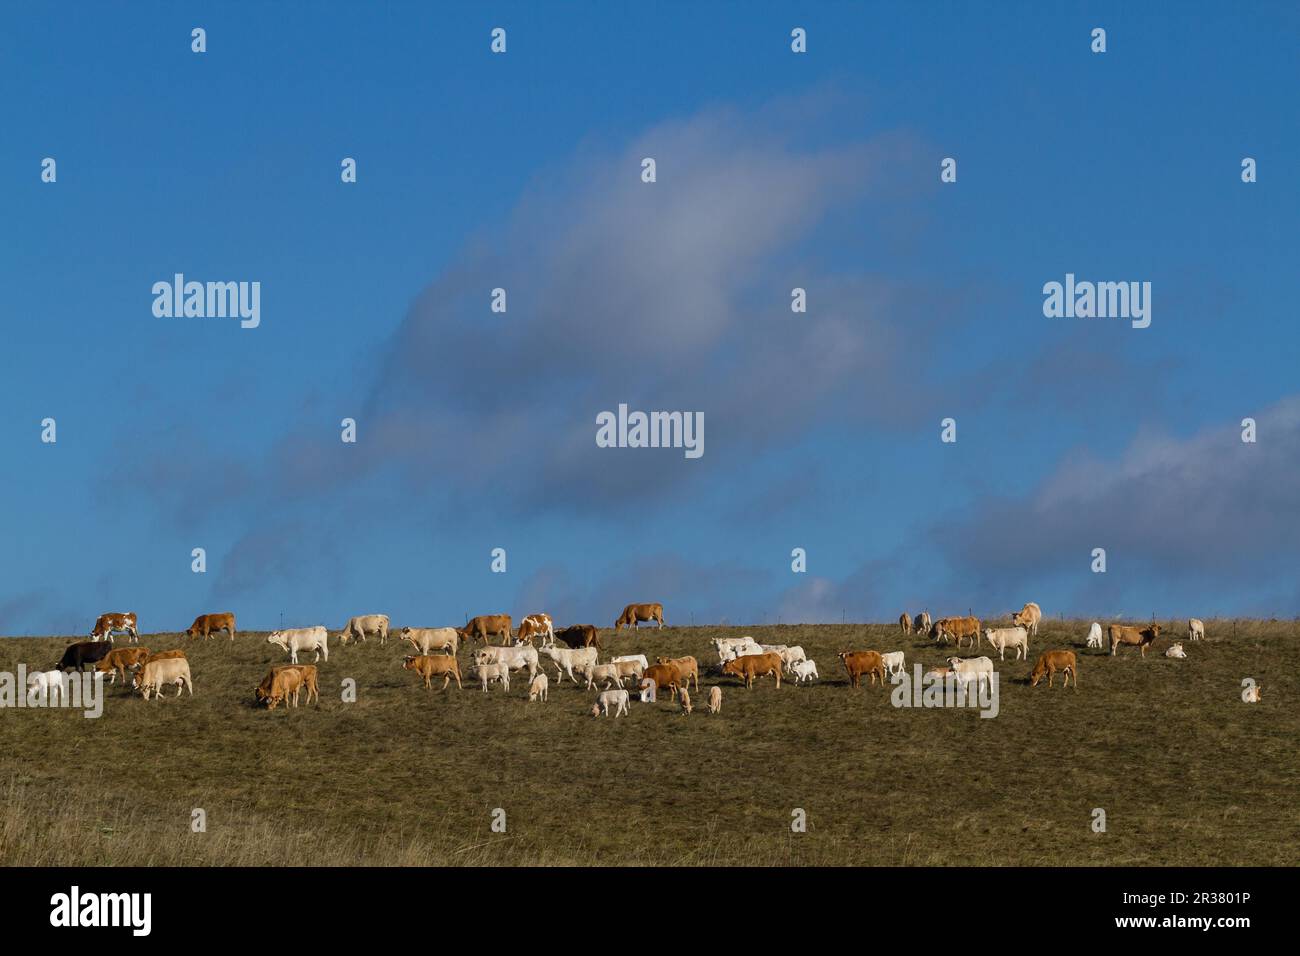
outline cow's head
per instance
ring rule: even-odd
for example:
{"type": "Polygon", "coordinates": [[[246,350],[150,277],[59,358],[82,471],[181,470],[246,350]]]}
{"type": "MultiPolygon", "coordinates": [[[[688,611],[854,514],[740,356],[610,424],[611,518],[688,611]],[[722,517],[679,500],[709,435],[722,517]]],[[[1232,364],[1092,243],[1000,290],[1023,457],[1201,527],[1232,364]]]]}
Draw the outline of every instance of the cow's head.
{"type": "Polygon", "coordinates": [[[955,669],[962,659],[959,657],[954,656],[946,660],[951,668],[955,669]]]}
{"type": "Polygon", "coordinates": [[[416,670],[416,656],[405,656],[402,665],[403,669],[412,670],[416,670]]]}

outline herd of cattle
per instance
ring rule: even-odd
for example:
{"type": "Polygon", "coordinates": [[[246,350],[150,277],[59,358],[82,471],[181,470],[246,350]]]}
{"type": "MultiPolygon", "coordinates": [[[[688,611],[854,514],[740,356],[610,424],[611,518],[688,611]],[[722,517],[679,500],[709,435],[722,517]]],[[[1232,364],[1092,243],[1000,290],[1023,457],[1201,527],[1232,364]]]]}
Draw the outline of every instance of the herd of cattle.
{"type": "MultiPolygon", "coordinates": [[[[443,677],[441,689],[463,684],[459,653],[463,645],[471,650],[468,676],[486,692],[496,682],[509,694],[512,672],[527,673],[528,701],[547,701],[550,681],[543,664],[549,661],[559,684],[565,680],[599,691],[591,710],[593,716],[626,714],[629,700],[628,681],[647,703],[666,690],[686,714],[691,713],[690,687],[699,692],[700,666],[695,656],[657,657],[652,664],[644,654],[618,655],[602,663],[600,632],[594,625],[580,624],[556,630],[547,613],[526,615],[515,630],[509,614],[477,616],[462,627],[400,628],[400,639],[414,650],[401,661],[430,690],[436,677],[443,677]]],[[[154,653],[141,646],[135,613],[108,613],[99,616],[88,640],[72,643],[52,669],[31,674],[29,684],[47,686],[90,664],[113,684],[120,678],[146,699],[161,697],[163,687],[176,686],[176,696],[194,692],[188,658],[181,648],[154,653]],[[114,634],[125,634],[136,646],[114,647],[114,634]]],[[[290,663],[273,666],[254,690],[255,701],[273,710],[280,704],[297,707],[304,690],[308,701],[319,700],[318,663],[329,660],[329,633],[323,625],[273,631],[266,641],[286,652],[290,663]],[[312,664],[299,662],[299,653],[315,653],[312,664]]],[[[979,648],[981,636],[1003,661],[1009,649],[1017,660],[1028,660],[1030,638],[1037,636],[1042,613],[1037,603],[1029,603],[1011,615],[1011,627],[983,628],[975,616],[932,619],[928,612],[901,615],[898,623],[904,635],[926,635],[938,643],[979,648]]],[[[720,673],[752,688],[756,679],[771,676],[779,689],[783,676],[801,685],[821,677],[801,646],[763,645],[747,637],[713,639],[720,673]]],[[[871,685],[902,677],[906,666],[904,651],[846,650],[838,655],[854,689],[865,676],[871,685]]],[[[1078,659],[1072,650],[1058,649],[1040,653],[1029,677],[1033,687],[1046,677],[1050,688],[1057,674],[1077,688],[1078,659]]],[[[995,672],[991,657],[949,657],[947,666],[930,670],[925,677],[981,684],[995,672]]],[[[391,632],[388,615],[353,616],[337,634],[337,643],[387,642],[391,632]]],[[[1112,625],[1106,631],[1111,656],[1122,646],[1136,647],[1143,657],[1160,635],[1160,625],[1112,625]]],[[[185,632],[187,637],[208,639],[224,632],[233,643],[236,633],[234,613],[201,614],[185,632]]],[[[614,632],[646,622],[665,627],[662,604],[628,604],[615,622],[614,632]]],[[[1101,624],[1092,622],[1085,646],[1104,650],[1101,624]]],[[[721,710],[722,688],[710,687],[707,708],[715,714],[721,710]]],[[[1188,620],[1188,641],[1204,638],[1204,622],[1188,620]]],[[[1166,649],[1166,657],[1186,658],[1181,641],[1166,649]]]]}

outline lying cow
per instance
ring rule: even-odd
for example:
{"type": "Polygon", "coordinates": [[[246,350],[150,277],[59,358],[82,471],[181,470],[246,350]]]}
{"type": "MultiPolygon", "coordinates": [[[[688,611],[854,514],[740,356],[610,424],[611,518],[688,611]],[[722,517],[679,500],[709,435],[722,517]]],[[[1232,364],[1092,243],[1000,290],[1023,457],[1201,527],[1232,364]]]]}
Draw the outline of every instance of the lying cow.
{"type": "Polygon", "coordinates": [[[422,680],[426,689],[431,689],[433,677],[441,675],[445,678],[442,690],[446,690],[453,677],[456,681],[458,689],[462,689],[461,676],[457,657],[451,655],[421,655],[404,657],[402,668],[415,672],[422,680]]]}
{"type": "Polygon", "coordinates": [[[1186,654],[1184,650],[1182,642],[1176,642],[1166,650],[1165,655],[1167,658],[1182,659],[1186,659],[1186,654]]]}
{"type": "Polygon", "coordinates": [[[381,645],[386,643],[390,628],[390,620],[388,616],[383,614],[373,614],[351,617],[340,633],[340,643],[345,646],[355,640],[366,642],[368,636],[377,637],[381,645]]]}
{"type": "Polygon", "coordinates": [[[434,651],[444,651],[454,656],[458,653],[459,641],[459,633],[455,627],[423,628],[414,628],[405,625],[401,630],[401,639],[410,643],[419,655],[427,655],[434,651]]]}
{"type": "Polygon", "coordinates": [[[1000,660],[1005,660],[1005,650],[1009,647],[1014,649],[1016,655],[1015,660],[1026,659],[1027,655],[1029,632],[1023,625],[1009,628],[988,628],[984,630],[985,640],[990,644],[991,648],[999,652],[1000,660]]]}
{"type": "Polygon", "coordinates": [[[615,718],[628,714],[629,692],[624,689],[602,691],[598,696],[597,701],[593,706],[591,713],[593,717],[608,716],[610,707],[615,707],[615,718]]]}
{"type": "Polygon", "coordinates": [[[1069,686],[1070,677],[1073,676],[1075,689],[1077,690],[1077,660],[1073,651],[1058,650],[1045,652],[1038,657],[1031,676],[1031,686],[1036,686],[1045,674],[1048,678],[1050,689],[1056,672],[1061,671],[1064,675],[1063,686],[1069,686]]]}
{"type": "Polygon", "coordinates": [[[1154,624],[1144,627],[1117,625],[1112,624],[1108,628],[1108,635],[1110,643],[1110,652],[1113,657],[1121,644],[1126,645],[1136,646],[1140,649],[1141,655],[1145,659],[1146,648],[1157,640],[1160,630],[1160,624],[1154,624]]]}
{"type": "Polygon", "coordinates": [[[311,627],[281,630],[272,632],[267,638],[267,642],[280,647],[289,653],[291,663],[297,664],[299,651],[315,651],[315,662],[319,662],[323,656],[328,662],[328,635],[325,627],[318,625],[311,627]]]}
{"type": "Polygon", "coordinates": [[[224,630],[228,633],[231,641],[235,640],[235,615],[231,612],[203,614],[196,617],[195,621],[185,632],[186,636],[192,638],[202,637],[205,641],[214,633],[218,633],[224,630]]]}

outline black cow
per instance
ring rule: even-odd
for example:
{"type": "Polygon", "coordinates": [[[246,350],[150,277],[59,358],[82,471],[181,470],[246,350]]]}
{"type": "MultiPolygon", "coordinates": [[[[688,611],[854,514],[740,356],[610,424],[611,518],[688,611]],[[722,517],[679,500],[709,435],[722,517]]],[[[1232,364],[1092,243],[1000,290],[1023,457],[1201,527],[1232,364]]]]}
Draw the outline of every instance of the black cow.
{"type": "Polygon", "coordinates": [[[572,648],[579,648],[591,646],[601,649],[601,645],[597,628],[589,624],[584,625],[574,625],[555,631],[556,640],[563,643],[572,648]]]}
{"type": "Polygon", "coordinates": [[[95,664],[101,660],[113,649],[113,645],[106,641],[99,642],[81,641],[68,646],[55,669],[61,670],[70,669],[81,670],[85,664],[95,664]]]}

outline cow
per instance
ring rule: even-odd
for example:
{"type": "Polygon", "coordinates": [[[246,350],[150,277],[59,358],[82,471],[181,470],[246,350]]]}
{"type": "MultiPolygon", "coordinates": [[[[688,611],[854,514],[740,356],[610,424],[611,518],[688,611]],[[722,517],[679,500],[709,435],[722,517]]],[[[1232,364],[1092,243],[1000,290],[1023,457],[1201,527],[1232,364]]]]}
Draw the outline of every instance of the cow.
{"type": "Polygon", "coordinates": [[[638,681],[642,678],[646,666],[638,658],[644,655],[638,655],[630,659],[616,658],[611,661],[611,666],[616,668],[621,678],[628,678],[638,681]]]}
{"type": "MultiPolygon", "coordinates": [[[[674,664],[662,664],[656,663],[645,670],[642,684],[643,688],[647,680],[652,681],[655,689],[655,695],[666,688],[670,690],[672,696],[675,697],[682,682],[681,674],[674,664]]],[[[643,693],[643,700],[647,699],[643,693]]]]}
{"type": "Polygon", "coordinates": [[[779,653],[766,652],[761,654],[740,656],[722,666],[723,674],[736,676],[742,679],[747,689],[752,689],[755,678],[771,675],[775,677],[777,690],[780,688],[783,662],[779,653]]]}
{"type": "Polygon", "coordinates": [[[1027,653],[1029,632],[1023,625],[1010,628],[988,628],[984,630],[984,637],[991,647],[999,652],[1000,660],[1005,660],[1005,649],[1009,647],[1014,648],[1016,655],[1015,660],[1027,659],[1027,653]]]}
{"type": "Polygon", "coordinates": [[[146,662],[134,678],[134,685],[142,694],[145,700],[149,700],[151,692],[155,694],[155,699],[162,699],[162,687],[173,684],[178,685],[177,698],[186,688],[193,697],[193,685],[188,660],[181,658],[169,658],[146,662]]]}
{"type": "Polygon", "coordinates": [[[801,661],[795,663],[790,669],[795,676],[796,684],[809,682],[814,678],[819,679],[819,675],[814,661],[809,659],[801,661]]]}
{"type": "Polygon", "coordinates": [[[108,643],[89,641],[81,641],[69,645],[65,650],[60,660],[52,669],[65,670],[71,669],[80,670],[87,664],[95,664],[107,656],[112,649],[112,645],[108,643]]]}
{"type": "Polygon", "coordinates": [[[720,713],[722,704],[722,689],[715,685],[709,691],[707,707],[711,714],[715,714],[720,713]]]}
{"type": "Polygon", "coordinates": [[[301,689],[306,689],[308,705],[315,699],[319,704],[318,672],[316,666],[307,664],[299,665],[289,664],[273,666],[261,683],[255,690],[255,696],[258,702],[266,704],[271,711],[283,700],[289,706],[298,706],[301,689]],[[283,674],[290,671],[295,673],[283,674]]]}
{"type": "Polygon", "coordinates": [[[419,655],[426,655],[435,650],[445,651],[454,656],[458,653],[460,635],[455,627],[424,628],[413,628],[405,625],[401,630],[401,639],[410,643],[419,655]]]}
{"type": "Polygon", "coordinates": [[[1161,626],[1157,624],[1153,624],[1146,627],[1129,626],[1112,624],[1108,626],[1108,636],[1110,644],[1110,652],[1113,657],[1117,653],[1117,649],[1121,644],[1137,646],[1140,650],[1142,657],[1145,658],[1146,650],[1158,637],[1161,626]]]}
{"type": "Polygon", "coordinates": [[[1042,616],[1041,608],[1036,603],[1030,602],[1025,604],[1020,611],[1012,613],[1013,626],[1020,626],[1025,628],[1030,635],[1037,636],[1039,623],[1042,616]]]}
{"type": "Polygon", "coordinates": [[[547,701],[548,695],[548,676],[543,672],[539,672],[532,680],[529,687],[529,702],[537,700],[543,703],[547,701]]]}
{"type": "Polygon", "coordinates": [[[1252,703],[1259,703],[1262,695],[1262,685],[1252,684],[1243,691],[1242,696],[1243,702],[1252,703]]]}
{"type": "Polygon", "coordinates": [[[510,615],[502,614],[475,616],[460,631],[462,638],[472,641],[480,640],[486,645],[491,643],[489,639],[492,635],[502,635],[502,645],[509,644],[511,639],[512,624],[510,615]]]}
{"type": "Polygon", "coordinates": [[[446,690],[452,678],[456,680],[458,688],[462,690],[461,675],[457,658],[453,655],[421,655],[417,656],[405,656],[402,665],[403,669],[414,671],[422,680],[426,689],[431,689],[433,677],[440,675],[444,677],[442,690],[446,690]]]}
{"type": "Polygon", "coordinates": [[[475,658],[476,662],[483,664],[499,663],[511,670],[527,669],[530,682],[540,667],[537,649],[529,645],[517,645],[508,647],[486,646],[478,652],[475,658]]]}
{"type": "Polygon", "coordinates": [[[509,668],[503,664],[490,663],[474,664],[471,668],[471,674],[481,680],[483,693],[487,693],[489,682],[501,681],[504,692],[509,693],[509,668]]]}
{"type": "Polygon", "coordinates": [[[96,664],[95,671],[106,674],[111,674],[109,683],[115,683],[119,676],[125,681],[127,671],[143,665],[150,658],[150,652],[147,647],[137,646],[112,650],[96,664]]]}
{"type": "Polygon", "coordinates": [[[95,642],[104,641],[112,643],[114,633],[124,633],[129,634],[133,643],[138,643],[139,637],[137,623],[137,616],[134,612],[120,613],[110,612],[99,615],[90,635],[91,640],[95,642]]]}
{"type": "Polygon", "coordinates": [[[273,631],[267,638],[267,642],[278,646],[288,652],[292,663],[297,664],[299,651],[316,651],[315,662],[319,662],[323,656],[328,662],[328,635],[325,626],[318,625],[310,627],[273,631]]]}
{"type": "Polygon", "coordinates": [[[1093,622],[1090,626],[1085,645],[1089,648],[1101,649],[1103,645],[1102,642],[1102,631],[1099,622],[1093,622]]]}
{"type": "Polygon", "coordinates": [[[904,635],[911,635],[912,631],[912,619],[906,611],[899,616],[898,622],[904,635]]]}
{"type": "Polygon", "coordinates": [[[618,690],[607,690],[599,694],[591,712],[593,717],[608,716],[610,707],[615,707],[615,718],[628,714],[629,692],[623,688],[618,690]]]}
{"type": "Polygon", "coordinates": [[[719,650],[719,664],[725,664],[739,657],[766,653],[762,646],[750,639],[741,642],[729,645],[719,650]]]}
{"type": "Polygon", "coordinates": [[[944,681],[953,673],[950,667],[937,667],[926,671],[923,676],[923,680],[936,681],[944,681]]]}
{"type": "Polygon", "coordinates": [[[390,620],[388,616],[383,614],[373,614],[352,617],[341,631],[339,637],[341,645],[345,646],[355,639],[365,643],[368,636],[374,636],[378,638],[381,645],[386,643],[390,628],[390,620]]]}
{"type": "Polygon", "coordinates": [[[1054,676],[1057,671],[1064,672],[1063,686],[1069,686],[1069,678],[1073,676],[1075,689],[1077,690],[1077,660],[1074,652],[1065,650],[1043,652],[1037,660],[1031,675],[1031,686],[1036,686],[1045,674],[1048,678],[1050,688],[1053,682],[1054,676]]]}
{"type": "Polygon", "coordinates": [[[947,643],[949,639],[955,639],[958,647],[962,646],[963,639],[970,638],[973,646],[978,647],[980,631],[980,621],[974,616],[945,618],[936,621],[932,626],[932,635],[936,641],[941,640],[947,643]]]}
{"type": "Polygon", "coordinates": [[[905,655],[903,651],[895,651],[881,654],[881,658],[886,670],[887,676],[892,680],[896,675],[900,676],[904,674],[906,666],[905,661],[905,655]]]}
{"type": "Polygon", "coordinates": [[[598,650],[602,648],[598,630],[594,625],[586,624],[580,624],[567,627],[553,633],[551,643],[561,642],[572,648],[594,647],[598,650]]]}
{"type": "Polygon", "coordinates": [[[573,673],[575,666],[580,670],[590,664],[594,666],[597,662],[597,650],[593,648],[582,648],[574,649],[552,646],[541,649],[543,653],[550,657],[557,667],[557,681],[562,683],[564,674],[568,675],[573,682],[578,683],[573,673]]]}
{"type": "Polygon", "coordinates": [[[781,654],[784,663],[787,670],[792,669],[794,665],[807,659],[806,654],[802,646],[796,645],[788,647],[781,654]]]}
{"type": "Polygon", "coordinates": [[[679,695],[682,716],[688,716],[692,711],[692,705],[689,692],[686,686],[681,686],[679,695]]]}
{"type": "Polygon", "coordinates": [[[698,662],[693,656],[685,656],[677,658],[657,657],[657,664],[671,664],[676,666],[684,681],[684,686],[688,686],[692,678],[694,679],[695,689],[699,691],[699,682],[698,677],[699,673],[698,662]]]}
{"type": "Polygon", "coordinates": [[[1196,641],[1204,638],[1204,623],[1199,619],[1188,619],[1188,635],[1187,639],[1190,641],[1196,641]]]}
{"type": "Polygon", "coordinates": [[[881,655],[877,651],[870,650],[866,651],[844,651],[839,654],[839,658],[845,667],[850,679],[852,687],[857,688],[860,683],[860,677],[864,674],[870,675],[870,681],[873,686],[878,675],[882,688],[885,682],[886,672],[881,655]]]}
{"type": "Polygon", "coordinates": [[[948,659],[949,667],[959,686],[963,686],[971,680],[975,680],[977,684],[977,691],[986,681],[991,683],[991,679],[995,669],[990,658],[981,656],[976,658],[966,658],[953,657],[948,659]]]}
{"type": "Polygon", "coordinates": [[[188,659],[184,650],[177,648],[151,653],[144,662],[146,664],[157,660],[174,659],[188,659]]]}
{"type": "Polygon", "coordinates": [[[1165,655],[1167,658],[1180,659],[1186,659],[1186,654],[1181,642],[1177,642],[1172,645],[1166,650],[1165,655]]]}
{"type": "Polygon", "coordinates": [[[930,632],[932,627],[931,615],[927,611],[923,611],[914,618],[913,627],[914,632],[918,635],[926,634],[930,632]]]}
{"type": "Polygon", "coordinates": [[[223,630],[227,632],[231,641],[235,640],[235,615],[231,612],[199,614],[193,623],[185,632],[187,637],[194,638],[202,636],[205,641],[213,634],[223,630]]]}
{"type": "Polygon", "coordinates": [[[520,623],[518,633],[518,642],[523,643],[531,643],[534,637],[541,636],[543,644],[555,642],[555,633],[552,620],[546,613],[538,613],[525,616],[520,623]]]}
{"type": "Polygon", "coordinates": [[[70,677],[63,670],[50,670],[30,672],[27,678],[27,693],[29,700],[34,694],[48,706],[50,702],[52,689],[58,696],[58,700],[60,704],[69,700],[70,687],[69,683],[70,677]]]}
{"type": "Polygon", "coordinates": [[[640,622],[656,621],[661,630],[664,626],[664,617],[662,604],[656,603],[627,605],[616,621],[615,626],[616,632],[625,625],[637,630],[640,622]]]}
{"type": "Polygon", "coordinates": [[[603,682],[606,689],[613,685],[623,687],[623,678],[618,665],[611,663],[607,664],[588,664],[581,671],[586,681],[586,689],[591,689],[595,684],[603,682]]]}

